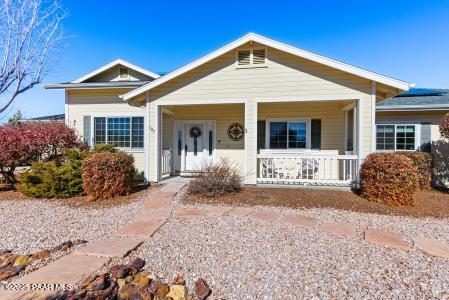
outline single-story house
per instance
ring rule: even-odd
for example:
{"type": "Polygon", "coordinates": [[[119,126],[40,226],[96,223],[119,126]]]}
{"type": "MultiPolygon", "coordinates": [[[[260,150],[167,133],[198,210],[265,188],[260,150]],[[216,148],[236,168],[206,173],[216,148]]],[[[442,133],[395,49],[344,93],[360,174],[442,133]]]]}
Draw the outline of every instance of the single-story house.
{"type": "Polygon", "coordinates": [[[241,170],[247,184],[270,183],[296,183],[348,185],[356,181],[361,160],[376,149],[376,104],[409,90],[410,85],[402,81],[291,46],[256,34],[250,33],[196,60],[162,76],[120,59],[114,61],[70,82],[50,85],[45,88],[65,89],[65,123],[75,128],[89,145],[110,143],[134,155],[137,168],[148,182],[157,182],[168,175],[190,175],[199,170],[204,162],[227,159],[241,170]]]}

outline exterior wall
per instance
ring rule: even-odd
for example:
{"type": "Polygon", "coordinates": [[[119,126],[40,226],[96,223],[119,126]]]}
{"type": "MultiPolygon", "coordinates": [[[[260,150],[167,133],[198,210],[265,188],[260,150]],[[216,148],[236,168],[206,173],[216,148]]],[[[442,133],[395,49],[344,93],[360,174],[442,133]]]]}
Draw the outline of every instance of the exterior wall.
{"type": "Polygon", "coordinates": [[[431,131],[432,141],[438,141],[441,137],[439,131],[439,126],[444,115],[449,112],[449,111],[422,111],[418,112],[414,111],[407,112],[376,112],[376,120],[383,121],[406,121],[423,122],[427,122],[432,124],[431,131]]]}
{"type": "Polygon", "coordinates": [[[340,154],[344,154],[344,111],[342,111],[343,102],[333,101],[331,102],[283,103],[260,103],[258,107],[258,120],[264,120],[272,118],[298,119],[302,118],[321,119],[321,150],[338,150],[340,154]]]}
{"type": "Polygon", "coordinates": [[[363,106],[362,127],[363,131],[362,154],[366,155],[371,152],[372,133],[371,118],[371,81],[318,64],[268,47],[268,62],[266,67],[250,68],[239,68],[236,64],[236,51],[231,51],[216,59],[209,62],[150,91],[150,97],[152,101],[156,101],[161,104],[173,101],[202,100],[213,103],[215,99],[243,100],[252,99],[256,100],[269,98],[282,100],[282,98],[297,99],[307,98],[311,100],[315,97],[320,99],[340,97],[363,98],[363,106]]]}
{"type": "MultiPolygon", "coordinates": [[[[67,116],[68,124],[75,129],[80,136],[83,137],[83,116],[144,116],[145,110],[143,107],[137,107],[128,105],[127,103],[121,100],[118,96],[124,93],[126,89],[104,89],[100,90],[94,89],[89,90],[69,90],[67,95],[68,101],[68,114],[67,116]]],[[[126,151],[134,156],[135,160],[135,166],[138,173],[143,173],[144,167],[144,154],[143,150],[126,151]]]]}
{"type": "MultiPolygon", "coordinates": [[[[236,122],[244,124],[244,104],[231,104],[227,105],[206,105],[176,106],[169,109],[174,113],[173,120],[216,120],[216,159],[226,158],[230,160],[230,162],[237,164],[243,171],[244,167],[244,139],[237,141],[233,141],[228,137],[227,132],[229,125],[236,122]]],[[[163,143],[168,143],[165,137],[162,137],[163,143]]],[[[173,142],[171,137],[170,147],[173,148],[173,142]]]]}

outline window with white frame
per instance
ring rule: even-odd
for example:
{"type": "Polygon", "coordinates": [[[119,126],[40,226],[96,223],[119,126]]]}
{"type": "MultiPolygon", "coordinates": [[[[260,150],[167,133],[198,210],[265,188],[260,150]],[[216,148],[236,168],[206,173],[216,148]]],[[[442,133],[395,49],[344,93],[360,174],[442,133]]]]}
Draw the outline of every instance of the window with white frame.
{"type": "Polygon", "coordinates": [[[389,124],[381,125],[376,125],[376,149],[380,151],[408,150],[415,150],[416,148],[417,132],[416,125],[389,124]]]}
{"type": "Polygon", "coordinates": [[[302,149],[308,147],[310,137],[308,131],[309,125],[307,121],[269,121],[268,141],[268,145],[270,149],[302,149]]]}
{"type": "Polygon", "coordinates": [[[143,149],[144,141],[144,117],[94,117],[94,126],[93,130],[94,134],[94,144],[111,144],[120,148],[139,149],[143,149]]]}

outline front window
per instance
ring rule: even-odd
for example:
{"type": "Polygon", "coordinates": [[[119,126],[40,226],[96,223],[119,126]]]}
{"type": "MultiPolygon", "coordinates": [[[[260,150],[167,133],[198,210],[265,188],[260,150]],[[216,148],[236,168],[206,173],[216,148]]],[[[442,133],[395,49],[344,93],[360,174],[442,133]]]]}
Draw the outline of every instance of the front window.
{"type": "Polygon", "coordinates": [[[307,122],[294,122],[270,122],[269,139],[269,143],[270,149],[299,149],[307,147],[307,122]]]}
{"type": "Polygon", "coordinates": [[[376,134],[376,146],[377,150],[383,151],[406,150],[415,150],[416,134],[416,125],[377,125],[376,134]]]}
{"type": "Polygon", "coordinates": [[[111,144],[119,148],[142,149],[144,141],[144,117],[94,117],[94,136],[95,144],[111,144]]]}

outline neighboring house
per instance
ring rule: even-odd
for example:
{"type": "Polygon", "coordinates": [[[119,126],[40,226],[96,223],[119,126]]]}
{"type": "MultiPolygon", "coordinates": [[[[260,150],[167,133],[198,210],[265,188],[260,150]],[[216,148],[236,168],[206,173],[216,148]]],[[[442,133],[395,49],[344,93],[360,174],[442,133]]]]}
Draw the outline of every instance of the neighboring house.
{"type": "Polygon", "coordinates": [[[410,90],[408,83],[356,67],[251,33],[176,70],[161,76],[121,60],[117,60],[71,82],[47,85],[46,88],[66,89],[66,123],[76,128],[88,144],[111,143],[135,156],[136,166],[151,183],[171,174],[189,175],[197,170],[204,160],[213,161],[225,158],[238,165],[247,184],[274,183],[349,184],[357,180],[358,167],[365,156],[376,150],[376,103],[410,90]]]}
{"type": "Polygon", "coordinates": [[[53,122],[64,123],[65,119],[65,115],[63,114],[56,114],[58,115],[54,115],[38,117],[26,119],[19,120],[22,122],[36,122],[49,123],[53,122]]]}
{"type": "Polygon", "coordinates": [[[381,102],[377,106],[376,122],[377,126],[377,137],[376,148],[378,151],[405,150],[414,150],[416,149],[429,150],[432,142],[434,143],[440,140],[439,125],[444,115],[449,112],[449,90],[443,89],[434,89],[414,88],[409,91],[381,102]]]}

